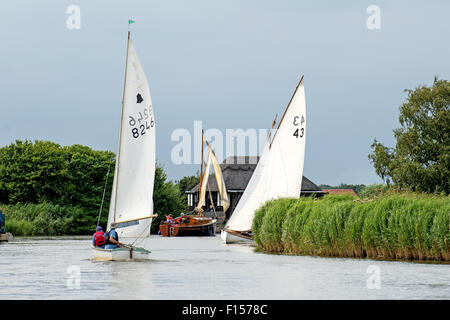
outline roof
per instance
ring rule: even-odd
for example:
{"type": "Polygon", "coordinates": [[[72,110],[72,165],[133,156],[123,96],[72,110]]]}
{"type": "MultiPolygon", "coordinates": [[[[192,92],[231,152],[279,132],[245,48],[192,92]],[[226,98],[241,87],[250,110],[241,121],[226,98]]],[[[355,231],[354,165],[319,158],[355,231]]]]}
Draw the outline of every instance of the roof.
{"type": "Polygon", "coordinates": [[[341,195],[344,194],[353,195],[351,196],[359,197],[353,189],[322,189],[323,191],[328,193],[331,194],[341,195]]]}
{"type": "MultiPolygon", "coordinates": [[[[225,159],[220,165],[227,190],[245,190],[246,187],[256,167],[259,157],[247,157],[249,156],[241,157],[233,156],[225,159]]],[[[211,174],[208,179],[208,189],[212,191],[218,191],[216,179],[214,174],[211,174]]],[[[200,184],[197,184],[194,188],[190,190],[190,193],[198,192],[200,188],[200,184]]]]}
{"type": "MultiPolygon", "coordinates": [[[[233,156],[225,159],[220,165],[227,190],[239,191],[243,192],[245,189],[256,167],[259,157],[239,156],[233,156]]],[[[319,187],[310,180],[303,176],[302,185],[302,193],[324,193],[319,187]]],[[[213,192],[217,192],[218,190],[214,173],[208,176],[208,189],[213,192]]],[[[199,192],[200,184],[198,184],[187,193],[192,193],[199,192]]]]}

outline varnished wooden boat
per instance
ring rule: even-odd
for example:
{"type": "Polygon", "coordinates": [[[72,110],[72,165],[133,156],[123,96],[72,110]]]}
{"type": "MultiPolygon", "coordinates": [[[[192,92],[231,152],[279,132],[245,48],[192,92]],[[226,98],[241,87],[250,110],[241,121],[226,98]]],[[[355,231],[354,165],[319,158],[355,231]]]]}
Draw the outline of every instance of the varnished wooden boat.
{"type": "Polygon", "coordinates": [[[182,223],[170,223],[165,221],[160,224],[160,231],[162,236],[215,236],[216,232],[216,224],[217,220],[212,218],[195,215],[186,215],[186,222],[182,223]]]}
{"type": "Polygon", "coordinates": [[[8,232],[0,234],[0,242],[7,242],[12,240],[13,238],[12,234],[8,232]]]}

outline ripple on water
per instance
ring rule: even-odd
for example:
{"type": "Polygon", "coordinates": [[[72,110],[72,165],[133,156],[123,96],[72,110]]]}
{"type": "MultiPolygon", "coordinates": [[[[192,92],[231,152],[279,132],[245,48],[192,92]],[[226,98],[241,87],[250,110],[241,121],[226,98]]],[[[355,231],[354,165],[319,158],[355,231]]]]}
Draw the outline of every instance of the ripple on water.
{"type": "Polygon", "coordinates": [[[94,299],[100,286],[106,299],[450,299],[450,271],[447,265],[356,259],[277,255],[255,252],[254,247],[246,245],[224,245],[219,237],[199,237],[167,238],[152,236],[144,242],[144,246],[152,251],[149,260],[136,262],[110,262],[92,260],[89,237],[78,237],[15,238],[13,242],[0,246],[0,299],[94,299]],[[367,288],[367,281],[371,274],[367,274],[367,267],[377,265],[380,271],[381,289],[373,290],[367,288]],[[72,288],[67,284],[73,274],[68,272],[71,266],[79,267],[80,289],[72,288]]]}

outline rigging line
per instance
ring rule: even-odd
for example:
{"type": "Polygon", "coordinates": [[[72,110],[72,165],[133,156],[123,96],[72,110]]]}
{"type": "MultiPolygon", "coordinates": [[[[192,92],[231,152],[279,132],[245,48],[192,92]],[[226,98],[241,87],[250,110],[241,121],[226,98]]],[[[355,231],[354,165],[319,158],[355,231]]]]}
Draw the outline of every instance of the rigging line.
{"type": "Polygon", "coordinates": [[[108,179],[110,171],[110,169],[112,161],[110,161],[108,168],[107,174],[106,177],[105,184],[103,192],[102,200],[100,209],[98,218],[97,225],[98,226],[100,221],[103,205],[105,197],[106,190],[107,186],[108,179]]]}
{"type": "Polygon", "coordinates": [[[209,194],[211,203],[213,205],[214,217],[217,218],[217,215],[214,204],[212,197],[210,188],[209,183],[209,178],[207,182],[209,194]]]}
{"type": "Polygon", "coordinates": [[[143,231],[133,242],[130,246],[132,247],[135,242],[143,235],[141,234],[145,234],[144,233],[152,224],[151,222],[143,231]]]}

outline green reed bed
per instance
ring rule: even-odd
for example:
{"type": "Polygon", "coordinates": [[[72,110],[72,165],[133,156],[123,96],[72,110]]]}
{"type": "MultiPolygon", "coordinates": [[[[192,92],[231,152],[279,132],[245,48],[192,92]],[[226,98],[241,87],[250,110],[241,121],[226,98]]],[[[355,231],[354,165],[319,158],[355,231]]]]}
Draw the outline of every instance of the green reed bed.
{"type": "Polygon", "coordinates": [[[95,225],[81,208],[69,206],[62,206],[49,203],[33,204],[23,204],[19,203],[14,205],[1,205],[6,216],[6,228],[15,236],[39,236],[43,235],[52,236],[60,235],[87,234],[95,229],[95,225]]]}
{"type": "Polygon", "coordinates": [[[335,196],[329,195],[322,199],[307,198],[295,199],[282,199],[268,202],[257,211],[253,223],[254,238],[259,249],[268,252],[289,254],[346,257],[364,257],[384,259],[417,260],[450,261],[450,197],[409,193],[385,194],[369,201],[361,201],[349,196],[335,196]]]}

